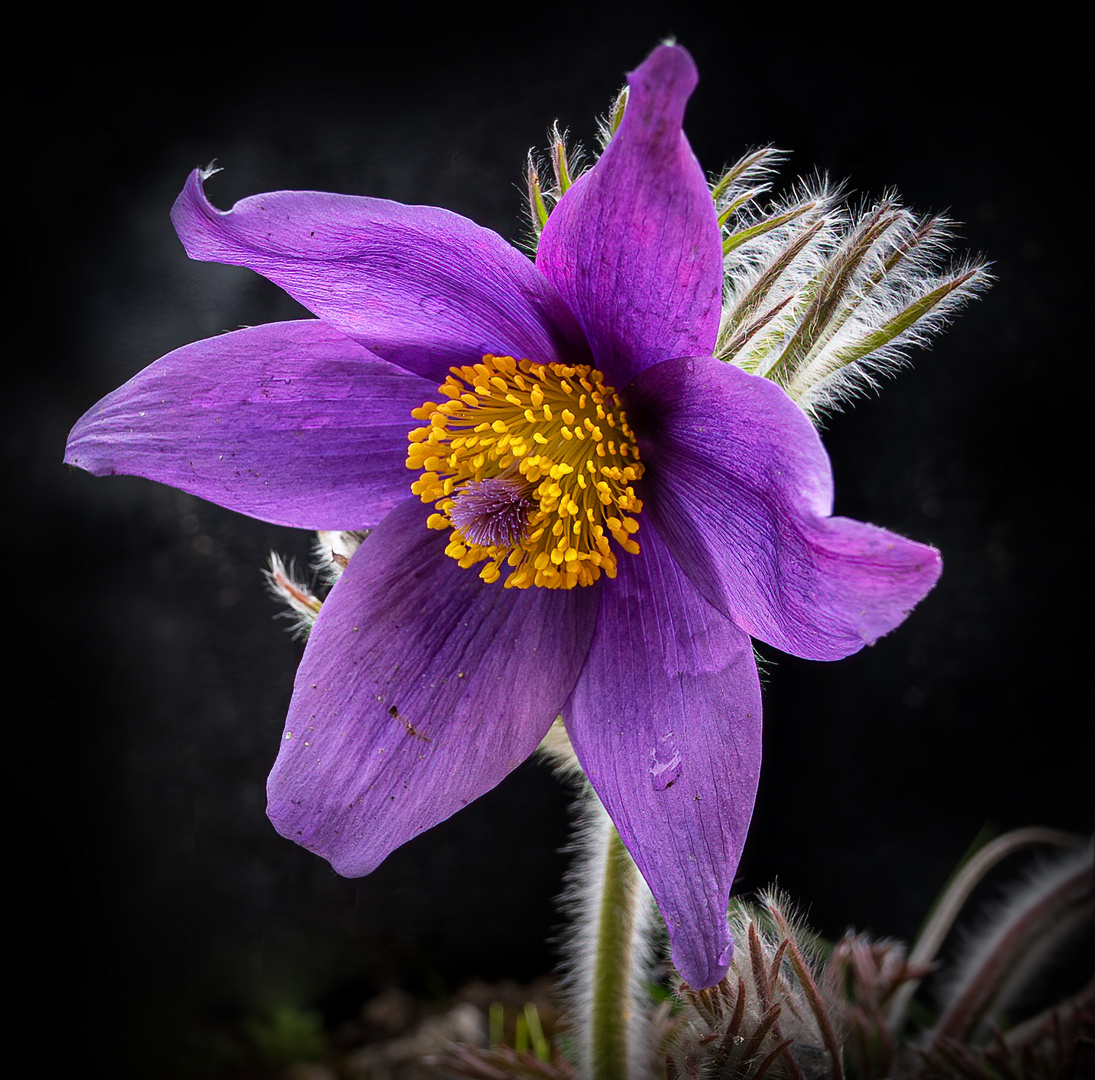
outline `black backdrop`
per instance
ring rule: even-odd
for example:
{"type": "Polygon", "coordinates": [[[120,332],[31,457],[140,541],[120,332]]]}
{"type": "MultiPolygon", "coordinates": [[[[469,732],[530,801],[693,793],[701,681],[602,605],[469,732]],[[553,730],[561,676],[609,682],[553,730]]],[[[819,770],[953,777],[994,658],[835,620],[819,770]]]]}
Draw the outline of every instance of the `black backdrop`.
{"type": "Polygon", "coordinates": [[[94,479],[60,465],[66,429],[98,398],[170,348],[237,326],[303,315],[302,309],[250,271],[187,261],[166,214],[189,169],[215,158],[225,169],[207,188],[220,207],[257,191],[308,187],[447,206],[513,239],[519,234],[523,156],[556,117],[585,143],[624,75],[669,33],[693,51],[702,76],[686,120],[694,151],[711,170],[766,142],[793,151],[784,180],[821,168],[865,197],[896,188],[915,210],[948,210],[963,223],[963,245],[992,259],[999,283],[906,372],[827,426],[839,511],[939,545],[946,563],[942,582],[899,632],[849,660],[824,666],[769,654],[765,771],[739,886],[747,892],[778,878],[829,935],[851,924],[906,937],[979,829],[1038,824],[1091,831],[1087,586],[1090,521],[1086,445],[1078,441],[1091,356],[1082,332],[1089,309],[1071,203],[1086,197],[1075,158],[1078,114],[1068,53],[1051,31],[1031,26],[893,26],[712,14],[673,4],[666,15],[508,12],[492,19],[348,24],[317,9],[257,39],[254,22],[225,20],[201,47],[97,45],[45,63],[43,77],[17,83],[9,226],[18,264],[5,443],[13,711],[9,717],[10,833],[24,862],[37,955],[28,995],[85,1039],[78,1061],[104,1054],[118,1074],[167,1075],[195,1033],[284,1002],[342,1010],[389,982],[436,990],[475,975],[527,978],[549,969],[567,827],[567,795],[545,768],[530,763],[471,808],[399,851],[369,879],[342,881],[321,860],[277,837],[264,819],[263,795],[300,649],[276,622],[258,570],[272,548],[306,563],[309,541],[135,478],[94,479]]]}

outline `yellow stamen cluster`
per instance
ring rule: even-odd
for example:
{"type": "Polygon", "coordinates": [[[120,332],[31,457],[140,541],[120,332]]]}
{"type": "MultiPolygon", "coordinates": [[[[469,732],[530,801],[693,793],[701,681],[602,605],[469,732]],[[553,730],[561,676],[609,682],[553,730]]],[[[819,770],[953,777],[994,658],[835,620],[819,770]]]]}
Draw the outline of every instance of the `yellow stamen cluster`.
{"type": "Polygon", "coordinates": [[[535,363],[529,360],[487,355],[476,365],[455,368],[438,390],[447,400],[422,404],[411,416],[428,424],[409,431],[408,469],[425,471],[410,487],[424,502],[437,504],[427,523],[432,529],[453,529],[446,552],[465,569],[485,560],[480,576],[488,583],[500,579],[503,563],[512,568],[504,583],[508,587],[572,588],[616,575],[616,554],[610,545],[610,536],[625,552],[638,553],[636,515],[642,508],[633,486],[643,473],[635,440],[614,390],[604,385],[601,373],[589,366],[535,363]],[[450,514],[466,483],[496,479],[523,486],[529,507],[526,532],[509,546],[483,546],[453,526],[450,514]]]}

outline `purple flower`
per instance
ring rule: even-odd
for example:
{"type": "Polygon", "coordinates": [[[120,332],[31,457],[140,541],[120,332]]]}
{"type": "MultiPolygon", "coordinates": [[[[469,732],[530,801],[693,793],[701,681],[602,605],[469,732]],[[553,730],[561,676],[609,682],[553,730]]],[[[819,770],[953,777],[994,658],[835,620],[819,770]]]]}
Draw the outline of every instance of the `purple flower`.
{"type": "Polygon", "coordinates": [[[803,658],[837,660],[896,627],[939,577],[939,553],[873,526],[832,516],[831,466],[813,425],[779,385],[712,357],[719,325],[724,262],[712,195],[680,127],[697,72],[683,48],[661,46],[632,74],[625,117],[598,163],[566,191],[543,228],[535,265],[490,231],[445,210],[318,192],[279,192],[247,198],[225,214],[206,201],[201,172],[190,176],[172,216],[191,257],[252,267],[286,290],[319,318],[253,327],[189,345],[165,356],[91,409],[72,430],[66,460],[95,474],[130,473],[158,480],[262,520],[314,530],[373,529],[325,601],[302,656],[281,750],[269,782],[269,815],[280,832],[324,856],[344,875],[368,874],[394,849],[490,789],[533,752],[560,713],[582,766],[652,890],[668,925],[677,969],[696,988],[719,981],[731,956],[726,903],[751,816],[760,766],[761,700],[751,636],[803,658]]]}

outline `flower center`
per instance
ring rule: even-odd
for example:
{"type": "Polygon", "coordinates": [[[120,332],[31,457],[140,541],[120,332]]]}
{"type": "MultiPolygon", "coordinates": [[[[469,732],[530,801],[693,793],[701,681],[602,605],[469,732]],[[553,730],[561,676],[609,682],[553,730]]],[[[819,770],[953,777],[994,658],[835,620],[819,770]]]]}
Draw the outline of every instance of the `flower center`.
{"type": "Polygon", "coordinates": [[[449,400],[425,403],[411,415],[429,425],[410,430],[407,467],[423,472],[410,489],[437,510],[426,521],[431,528],[453,531],[445,552],[466,568],[485,561],[479,576],[489,583],[500,579],[503,563],[512,568],[504,583],[508,587],[570,588],[595,582],[602,572],[614,578],[617,558],[609,537],[627,552],[638,553],[636,515],[643,508],[632,487],[644,472],[635,441],[614,389],[605,386],[600,372],[586,365],[543,364],[487,354],[479,364],[454,369],[438,391],[449,400]]]}
{"type": "Polygon", "coordinates": [[[456,493],[448,516],[452,523],[469,541],[482,546],[512,548],[526,536],[531,508],[529,485],[521,480],[501,476],[479,481],[469,481],[456,493]]]}

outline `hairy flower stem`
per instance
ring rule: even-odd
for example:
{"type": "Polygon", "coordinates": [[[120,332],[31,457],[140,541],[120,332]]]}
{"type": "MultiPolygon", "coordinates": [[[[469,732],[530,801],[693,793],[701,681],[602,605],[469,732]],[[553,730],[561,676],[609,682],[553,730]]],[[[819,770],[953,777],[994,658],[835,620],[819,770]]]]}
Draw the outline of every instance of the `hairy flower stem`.
{"type": "Polygon", "coordinates": [[[599,1080],[628,1080],[628,1018],[631,1010],[630,991],[633,941],[636,927],[637,871],[616,830],[611,828],[606,839],[605,864],[593,972],[593,997],[590,1021],[592,1076],[599,1080]]]}
{"type": "Polygon", "coordinates": [[[646,1009],[639,999],[649,964],[651,919],[654,911],[649,892],[624,844],[598,800],[590,791],[587,795],[586,819],[569,899],[574,925],[569,940],[573,951],[569,981],[569,1007],[580,1075],[589,1080],[646,1080],[650,1075],[647,1060],[650,1054],[646,1009]]]}

